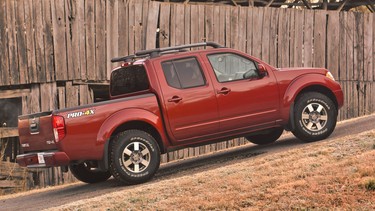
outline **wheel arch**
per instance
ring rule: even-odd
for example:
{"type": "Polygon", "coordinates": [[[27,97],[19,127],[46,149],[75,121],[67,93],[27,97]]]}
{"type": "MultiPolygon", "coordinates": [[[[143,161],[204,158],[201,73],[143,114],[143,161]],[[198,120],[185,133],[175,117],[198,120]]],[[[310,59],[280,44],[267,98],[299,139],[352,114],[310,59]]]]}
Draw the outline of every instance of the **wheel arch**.
{"type": "Polygon", "coordinates": [[[283,97],[283,104],[282,115],[283,119],[287,120],[286,125],[287,123],[287,130],[293,130],[295,126],[293,121],[294,117],[294,107],[295,103],[304,93],[311,92],[317,92],[325,95],[332,100],[336,108],[338,108],[338,102],[334,93],[330,88],[330,83],[329,79],[322,75],[314,74],[309,74],[303,76],[299,78],[290,85],[286,91],[283,97]]]}
{"type": "Polygon", "coordinates": [[[168,145],[168,141],[165,135],[162,120],[159,116],[147,111],[139,109],[127,109],[116,113],[107,119],[103,124],[98,133],[97,140],[97,145],[103,145],[103,158],[99,164],[100,168],[104,169],[108,169],[109,163],[109,154],[110,144],[114,137],[118,134],[124,131],[129,130],[141,130],[146,132],[150,134],[156,140],[160,150],[162,154],[166,152],[168,145]]]}

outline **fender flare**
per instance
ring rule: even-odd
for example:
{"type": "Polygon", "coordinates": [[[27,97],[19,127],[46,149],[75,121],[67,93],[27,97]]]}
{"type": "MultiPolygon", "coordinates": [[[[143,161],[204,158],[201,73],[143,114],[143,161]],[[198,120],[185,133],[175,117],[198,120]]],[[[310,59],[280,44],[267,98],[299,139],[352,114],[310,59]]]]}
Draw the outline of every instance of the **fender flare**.
{"type": "MultiPolygon", "coordinates": [[[[281,112],[281,117],[286,121],[283,123],[287,124],[291,121],[289,121],[293,116],[293,110],[290,106],[294,106],[294,102],[298,94],[304,89],[313,86],[320,86],[332,91],[332,89],[334,86],[332,81],[328,78],[323,75],[319,74],[306,74],[299,77],[298,77],[290,83],[283,96],[280,110],[281,112]]],[[[290,124],[292,125],[289,125],[291,130],[293,130],[294,124],[290,124]]]]}
{"type": "Polygon", "coordinates": [[[99,165],[103,169],[107,170],[109,163],[108,159],[109,147],[109,141],[114,131],[120,126],[128,122],[135,121],[141,121],[146,123],[154,127],[158,132],[161,138],[161,143],[162,141],[163,146],[159,146],[164,148],[169,145],[168,140],[164,131],[164,127],[162,118],[156,114],[146,110],[142,109],[132,108],[124,109],[117,112],[108,117],[101,126],[97,134],[96,145],[102,145],[103,153],[103,158],[99,165]]]}

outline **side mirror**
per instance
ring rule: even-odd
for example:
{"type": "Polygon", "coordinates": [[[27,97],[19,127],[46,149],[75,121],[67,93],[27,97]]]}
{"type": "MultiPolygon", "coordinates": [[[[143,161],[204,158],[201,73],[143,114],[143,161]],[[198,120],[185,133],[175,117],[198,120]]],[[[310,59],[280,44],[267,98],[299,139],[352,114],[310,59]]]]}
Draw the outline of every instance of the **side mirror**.
{"type": "Polygon", "coordinates": [[[260,77],[262,78],[268,75],[268,73],[265,66],[262,64],[258,64],[258,69],[260,77]]]}

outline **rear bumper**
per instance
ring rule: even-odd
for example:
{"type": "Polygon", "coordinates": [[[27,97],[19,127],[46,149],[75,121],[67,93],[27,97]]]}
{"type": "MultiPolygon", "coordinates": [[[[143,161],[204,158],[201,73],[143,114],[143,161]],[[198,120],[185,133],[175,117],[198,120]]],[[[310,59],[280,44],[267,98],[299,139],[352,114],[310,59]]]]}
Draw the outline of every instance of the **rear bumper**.
{"type": "Polygon", "coordinates": [[[23,167],[34,168],[40,168],[51,167],[64,166],[69,164],[70,160],[68,156],[67,156],[65,152],[42,152],[38,153],[34,152],[36,153],[30,153],[18,155],[16,159],[18,164],[23,167]]]}

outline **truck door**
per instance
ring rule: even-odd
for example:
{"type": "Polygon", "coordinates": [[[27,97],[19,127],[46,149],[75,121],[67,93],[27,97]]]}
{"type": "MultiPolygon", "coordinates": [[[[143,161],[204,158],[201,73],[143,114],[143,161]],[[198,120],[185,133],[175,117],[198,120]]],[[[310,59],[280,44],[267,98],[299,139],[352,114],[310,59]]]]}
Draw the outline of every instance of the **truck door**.
{"type": "Polygon", "coordinates": [[[257,63],[249,58],[235,53],[216,53],[207,55],[208,63],[211,69],[212,77],[218,79],[213,81],[218,102],[220,125],[220,131],[225,132],[225,131],[246,130],[253,128],[274,125],[278,115],[277,115],[279,104],[279,96],[277,84],[272,73],[264,77],[260,76],[257,69],[257,63]]]}
{"type": "Polygon", "coordinates": [[[218,106],[214,89],[202,70],[201,66],[197,57],[185,57],[155,63],[157,69],[163,71],[158,71],[158,76],[161,87],[164,106],[164,112],[168,118],[165,118],[168,132],[175,142],[188,142],[202,141],[202,139],[219,131],[218,110],[218,106]]]}

